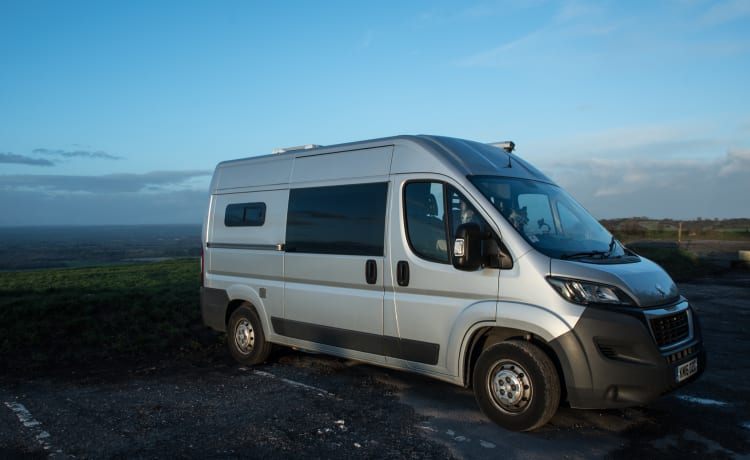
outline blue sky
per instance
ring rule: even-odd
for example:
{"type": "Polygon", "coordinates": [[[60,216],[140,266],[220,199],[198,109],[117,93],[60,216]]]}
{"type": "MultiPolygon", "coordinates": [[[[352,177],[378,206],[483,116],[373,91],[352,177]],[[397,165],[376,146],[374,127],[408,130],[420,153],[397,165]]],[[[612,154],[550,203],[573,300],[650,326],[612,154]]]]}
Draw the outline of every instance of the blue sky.
{"type": "Polygon", "coordinates": [[[750,217],[750,0],[598,1],[278,1],[67,1],[3,0],[0,11],[0,225],[201,222],[211,170],[221,160],[269,153],[279,147],[312,143],[329,144],[401,134],[439,134],[484,141],[515,140],[520,154],[560,183],[597,218],[640,216],[677,219],[750,217]]]}

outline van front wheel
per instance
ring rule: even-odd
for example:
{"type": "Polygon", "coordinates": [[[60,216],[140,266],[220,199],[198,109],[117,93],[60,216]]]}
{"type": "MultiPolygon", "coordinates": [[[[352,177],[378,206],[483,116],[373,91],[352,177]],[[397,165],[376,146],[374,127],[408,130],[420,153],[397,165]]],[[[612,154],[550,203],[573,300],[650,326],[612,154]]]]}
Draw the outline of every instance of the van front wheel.
{"type": "Polygon", "coordinates": [[[541,427],[551,419],[558,407],[560,399],[560,382],[554,365],[551,360],[540,348],[526,341],[511,340],[493,345],[483,351],[476,363],[473,375],[473,390],[480,409],[487,417],[504,428],[517,431],[529,431],[541,427]]]}
{"type": "Polygon", "coordinates": [[[227,339],[229,350],[235,360],[242,364],[249,365],[259,364],[265,361],[270,353],[271,349],[271,344],[265,341],[265,337],[260,320],[255,310],[247,306],[242,306],[233,312],[230,318],[227,333],[227,339]]]}

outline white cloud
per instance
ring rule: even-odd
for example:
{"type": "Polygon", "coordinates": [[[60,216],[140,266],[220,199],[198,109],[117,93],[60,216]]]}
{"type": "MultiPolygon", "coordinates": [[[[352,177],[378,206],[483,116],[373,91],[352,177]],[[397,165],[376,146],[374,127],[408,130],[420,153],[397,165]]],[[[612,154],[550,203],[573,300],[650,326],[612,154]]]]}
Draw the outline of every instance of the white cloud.
{"type": "Polygon", "coordinates": [[[123,157],[116,156],[103,151],[77,150],[70,150],[39,148],[33,150],[33,153],[45,155],[60,156],[68,158],[78,157],[81,158],[102,159],[119,160],[123,157]]]}
{"type": "Polygon", "coordinates": [[[152,224],[200,223],[205,214],[208,202],[208,192],[195,190],[172,191],[155,194],[137,193],[91,194],[68,193],[62,194],[48,194],[32,191],[0,190],[0,202],[12,204],[5,207],[0,215],[0,226],[49,225],[152,224]]]}
{"type": "MultiPolygon", "coordinates": [[[[561,43],[583,37],[589,40],[591,36],[599,36],[608,35],[618,30],[618,26],[612,24],[601,6],[591,3],[572,0],[560,2],[537,2],[529,4],[522,2],[516,5],[490,5],[482,4],[464,13],[472,17],[502,16],[503,20],[512,22],[514,14],[522,10],[537,8],[539,20],[536,27],[520,32],[516,37],[494,46],[474,53],[457,60],[458,65],[465,67],[493,67],[507,65],[517,66],[523,62],[538,62],[542,60],[559,60],[560,56],[561,43]]],[[[566,50],[568,56],[573,54],[566,50]]]]}
{"type": "Polygon", "coordinates": [[[713,26],[718,26],[730,22],[742,19],[750,15],[750,1],[746,0],[730,0],[715,3],[705,12],[701,20],[704,25],[713,26]]]}
{"type": "Polygon", "coordinates": [[[696,157],[704,157],[708,154],[725,151],[730,141],[716,136],[716,127],[698,123],[688,124],[668,124],[621,127],[593,132],[583,132],[564,139],[555,139],[551,141],[531,141],[526,147],[527,151],[536,153],[540,156],[547,152],[553,152],[557,158],[570,158],[574,159],[582,157],[603,159],[628,157],[669,158],[690,159],[696,157]]]}
{"type": "Polygon", "coordinates": [[[107,224],[178,223],[200,223],[208,201],[208,181],[212,171],[204,170],[158,171],[141,174],[114,174],[94,176],[38,175],[0,175],[0,202],[5,204],[0,217],[0,225],[107,224]]]}
{"type": "Polygon", "coordinates": [[[726,160],[719,170],[718,173],[719,176],[726,176],[736,174],[747,174],[749,184],[750,182],[750,149],[731,149],[727,154],[726,160]]]}
{"type": "Polygon", "coordinates": [[[750,150],[732,149],[719,158],[707,159],[599,158],[552,161],[540,167],[566,189],[598,218],[607,218],[637,216],[648,216],[658,218],[693,218],[700,217],[713,218],[746,217],[750,216],[747,200],[750,193],[750,150]]]}
{"type": "Polygon", "coordinates": [[[208,170],[189,170],[187,171],[160,171],[138,174],[129,174],[125,173],[94,176],[56,175],[6,175],[0,176],[0,190],[12,191],[17,190],[25,190],[49,193],[77,193],[110,194],[162,190],[186,189],[194,187],[186,187],[193,179],[201,177],[207,178],[212,172],[208,170]]]}
{"type": "Polygon", "coordinates": [[[588,16],[601,11],[595,4],[578,1],[566,1],[562,3],[560,10],[557,12],[556,20],[562,23],[567,22],[588,16]]]}
{"type": "Polygon", "coordinates": [[[0,163],[11,164],[29,165],[36,166],[54,166],[53,162],[49,160],[41,158],[35,158],[23,155],[20,155],[12,153],[8,153],[0,152],[0,163]]]}
{"type": "Polygon", "coordinates": [[[489,67],[505,65],[512,66],[517,62],[512,57],[514,52],[519,51],[530,46],[541,37],[543,33],[543,29],[531,32],[526,35],[495,47],[463,58],[458,61],[458,65],[466,67],[489,67]]]}

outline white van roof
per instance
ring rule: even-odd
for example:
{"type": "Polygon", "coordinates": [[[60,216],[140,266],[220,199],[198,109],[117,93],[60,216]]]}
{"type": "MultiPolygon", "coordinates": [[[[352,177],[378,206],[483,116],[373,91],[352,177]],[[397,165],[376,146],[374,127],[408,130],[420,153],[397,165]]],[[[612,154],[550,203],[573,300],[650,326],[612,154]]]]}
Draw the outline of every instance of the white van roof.
{"type": "MultiPolygon", "coordinates": [[[[391,174],[406,173],[437,173],[452,176],[485,175],[523,178],[555,183],[535,167],[518,156],[511,153],[507,142],[493,145],[462,139],[441,136],[423,135],[402,135],[397,136],[326,146],[309,145],[287,149],[280,149],[273,154],[221,162],[217,167],[211,187],[211,192],[241,187],[290,183],[292,166],[296,159],[336,153],[363,155],[361,165],[364,170],[375,153],[382,154],[384,147],[392,147],[392,157],[386,167],[391,174]]],[[[378,175],[384,174],[382,170],[373,174],[378,175]]]]}

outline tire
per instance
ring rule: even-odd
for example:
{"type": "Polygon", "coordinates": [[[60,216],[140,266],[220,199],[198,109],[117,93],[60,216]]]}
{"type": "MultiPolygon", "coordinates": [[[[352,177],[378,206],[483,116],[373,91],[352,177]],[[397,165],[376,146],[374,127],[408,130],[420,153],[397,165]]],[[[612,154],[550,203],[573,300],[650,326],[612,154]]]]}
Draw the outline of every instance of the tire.
{"type": "Polygon", "coordinates": [[[248,306],[242,306],[233,312],[230,318],[227,331],[227,341],[230,352],[234,359],[240,363],[246,365],[255,365],[264,362],[269,356],[271,349],[271,344],[265,341],[265,337],[261,323],[256,311],[252,308],[248,306]]]}
{"type": "Polygon", "coordinates": [[[555,413],[559,405],[561,392],[560,381],[555,367],[551,360],[541,349],[529,342],[516,340],[511,340],[492,345],[482,352],[475,365],[473,373],[473,391],[481,411],[494,422],[504,428],[516,431],[530,431],[540,427],[547,423],[555,413]]]}

